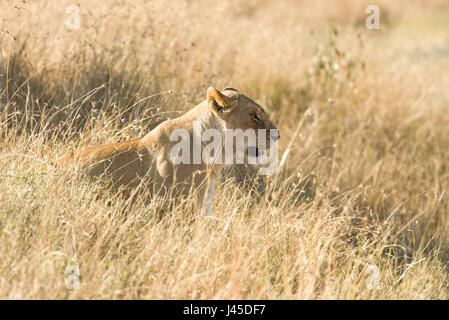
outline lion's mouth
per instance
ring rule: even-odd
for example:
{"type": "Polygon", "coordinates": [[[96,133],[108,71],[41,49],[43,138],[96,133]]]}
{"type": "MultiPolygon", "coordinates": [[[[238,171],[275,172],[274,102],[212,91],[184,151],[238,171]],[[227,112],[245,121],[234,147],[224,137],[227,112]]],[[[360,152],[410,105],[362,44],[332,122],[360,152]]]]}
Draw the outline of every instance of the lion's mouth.
{"type": "Polygon", "coordinates": [[[264,153],[265,152],[256,147],[248,147],[248,155],[252,157],[258,157],[263,155],[264,153]]]}

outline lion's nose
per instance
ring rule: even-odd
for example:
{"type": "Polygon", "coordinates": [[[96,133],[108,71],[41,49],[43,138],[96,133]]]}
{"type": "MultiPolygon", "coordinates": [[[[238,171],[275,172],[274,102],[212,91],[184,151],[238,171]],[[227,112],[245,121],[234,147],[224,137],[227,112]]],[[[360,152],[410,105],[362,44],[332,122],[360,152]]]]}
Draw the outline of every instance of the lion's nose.
{"type": "Polygon", "coordinates": [[[271,139],[274,139],[272,140],[276,141],[280,138],[280,134],[279,130],[275,129],[277,130],[269,130],[271,131],[270,135],[271,139]]]}

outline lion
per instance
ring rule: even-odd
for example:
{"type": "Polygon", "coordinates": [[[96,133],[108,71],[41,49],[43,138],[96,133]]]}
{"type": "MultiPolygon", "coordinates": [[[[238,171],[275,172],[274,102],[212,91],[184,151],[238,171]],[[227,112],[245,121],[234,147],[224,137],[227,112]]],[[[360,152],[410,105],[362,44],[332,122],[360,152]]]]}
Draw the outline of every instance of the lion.
{"type": "MultiPolygon", "coordinates": [[[[93,147],[89,147],[66,154],[55,162],[58,167],[71,170],[75,168],[84,172],[89,176],[109,181],[115,188],[134,188],[144,181],[150,193],[162,194],[172,189],[181,194],[186,194],[193,191],[195,207],[205,210],[205,215],[210,215],[217,180],[221,177],[221,172],[225,164],[216,160],[220,154],[226,157],[226,153],[232,153],[232,158],[240,152],[238,147],[233,145],[231,149],[225,147],[227,139],[226,133],[230,131],[239,132],[230,139],[236,138],[249,129],[255,130],[257,139],[264,138],[266,142],[265,149],[270,148],[270,143],[279,139],[280,135],[278,130],[270,120],[261,106],[234,88],[226,88],[221,92],[213,87],[208,87],[206,99],[184,114],[176,118],[164,121],[140,139],[93,147]],[[221,141],[214,150],[214,155],[197,157],[197,161],[192,161],[195,156],[195,126],[203,130],[215,130],[218,134],[217,138],[221,141]],[[179,135],[173,135],[177,132],[188,136],[180,149],[179,135]],[[184,155],[184,162],[179,162],[179,150],[188,151],[188,156],[184,155]],[[265,136],[259,137],[261,131],[265,136]]],[[[259,150],[260,145],[245,141],[242,152],[246,155],[252,151],[252,156],[259,157],[266,150],[259,150]]],[[[199,147],[205,147],[206,143],[201,138],[199,147]]],[[[248,161],[248,156],[244,156],[243,161],[248,161]]]]}

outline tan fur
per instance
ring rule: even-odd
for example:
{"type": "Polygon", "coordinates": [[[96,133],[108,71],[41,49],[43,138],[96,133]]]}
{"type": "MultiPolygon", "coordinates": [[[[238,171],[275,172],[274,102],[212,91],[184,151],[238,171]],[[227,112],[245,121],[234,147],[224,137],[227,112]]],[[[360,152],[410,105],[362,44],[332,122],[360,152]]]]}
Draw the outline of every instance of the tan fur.
{"type": "Polygon", "coordinates": [[[79,168],[90,176],[110,180],[115,187],[135,187],[144,179],[152,192],[161,193],[167,192],[175,184],[183,194],[193,190],[197,197],[197,204],[202,205],[205,199],[205,194],[208,186],[214,187],[216,179],[220,177],[223,164],[208,165],[204,163],[198,164],[180,164],[175,166],[170,159],[170,151],[177,141],[170,141],[171,131],[181,128],[187,130],[192,137],[193,127],[193,121],[200,120],[202,129],[215,128],[220,130],[229,129],[276,129],[263,110],[259,105],[234,89],[228,88],[222,93],[211,86],[207,91],[207,99],[180,117],[163,122],[142,138],[137,140],[87,148],[67,154],[57,160],[57,166],[68,169],[79,168]],[[253,117],[255,113],[259,119],[256,121],[253,117]]]}

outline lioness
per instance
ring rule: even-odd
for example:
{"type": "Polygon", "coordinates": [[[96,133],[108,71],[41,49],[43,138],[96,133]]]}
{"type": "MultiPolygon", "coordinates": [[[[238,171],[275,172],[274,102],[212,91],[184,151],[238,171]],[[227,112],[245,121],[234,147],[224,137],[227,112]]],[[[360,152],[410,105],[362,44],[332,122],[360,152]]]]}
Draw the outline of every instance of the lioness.
{"type": "MultiPolygon", "coordinates": [[[[201,207],[206,203],[206,215],[210,215],[212,201],[215,191],[215,185],[220,176],[224,163],[199,156],[199,162],[192,161],[196,153],[194,140],[195,123],[200,125],[201,130],[214,129],[218,132],[222,139],[217,154],[221,152],[226,157],[225,151],[235,154],[239,151],[234,147],[228,151],[225,147],[226,132],[253,129],[259,140],[259,129],[265,129],[265,141],[275,141],[280,137],[279,132],[259,105],[233,88],[226,88],[221,92],[210,86],[207,91],[207,98],[185,114],[175,119],[164,121],[141,139],[95,147],[89,147],[75,152],[71,152],[57,160],[57,166],[64,168],[80,168],[90,176],[97,177],[104,177],[110,180],[115,187],[136,187],[144,178],[152,187],[151,192],[161,193],[175,186],[184,194],[193,190],[196,197],[195,206],[201,207]],[[179,143],[178,139],[173,140],[173,133],[179,129],[183,130],[190,136],[187,145],[189,153],[187,163],[178,163],[174,161],[173,152],[175,146],[179,143]]],[[[253,145],[245,143],[244,150],[245,154],[251,147],[255,152],[255,157],[259,156],[264,151],[258,149],[259,145],[253,145]]],[[[204,147],[206,143],[201,139],[201,146],[204,147]]],[[[267,143],[266,148],[271,144],[267,143]]]]}

